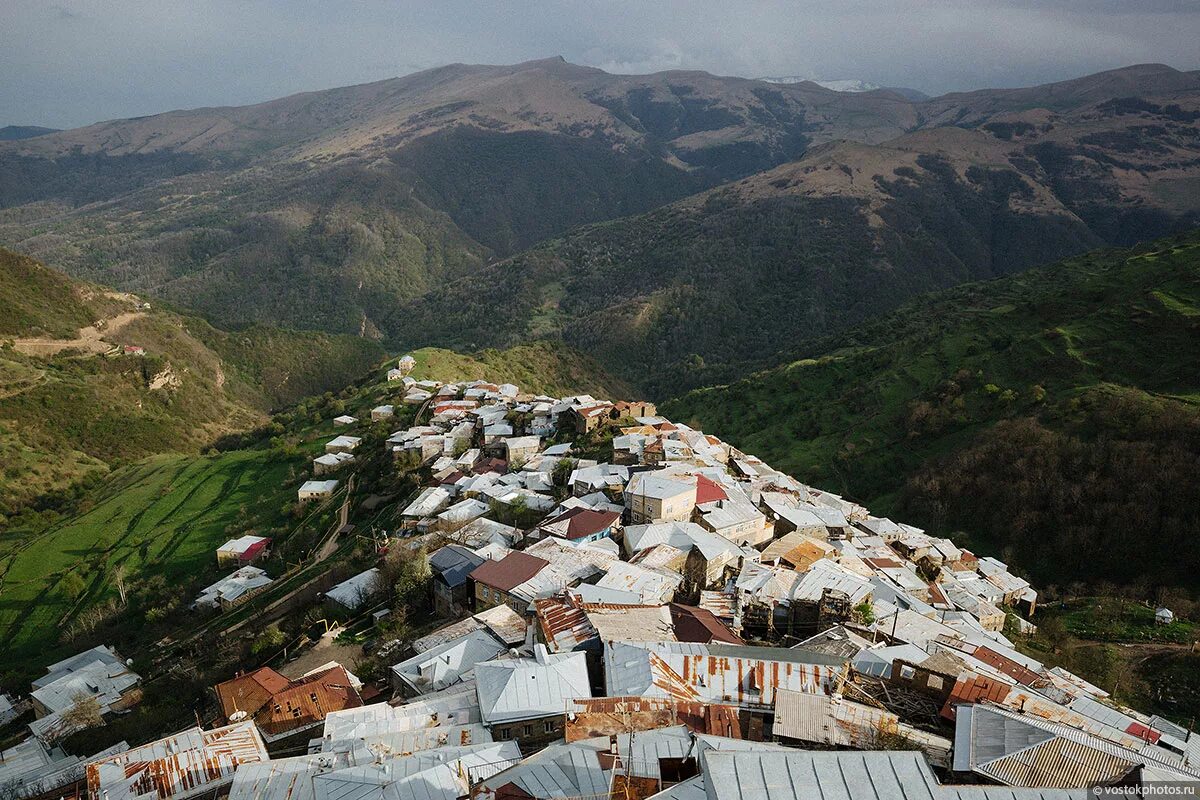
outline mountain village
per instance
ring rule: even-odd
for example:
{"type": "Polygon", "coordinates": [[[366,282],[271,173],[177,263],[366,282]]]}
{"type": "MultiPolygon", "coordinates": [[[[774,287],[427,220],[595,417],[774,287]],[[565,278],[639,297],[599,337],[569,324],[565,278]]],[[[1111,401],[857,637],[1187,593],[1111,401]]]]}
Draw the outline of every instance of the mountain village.
{"type": "MultiPolygon", "coordinates": [[[[174,800],[228,796],[233,800],[638,798],[642,800],[738,800],[831,797],[1014,799],[1084,797],[1096,785],[1119,787],[1200,780],[1200,736],[1166,719],[1122,707],[1095,685],[1019,652],[1012,636],[1031,630],[1038,592],[1007,565],[798,481],[716,437],[660,416],[652,403],[527,394],[514,384],[417,380],[409,356],[387,372],[388,402],[341,415],[295,498],[316,508],[348,497],[368,428],[387,425],[390,468],[421,476],[387,531],[371,533],[375,564],[325,589],[318,600],[326,617],[364,632],[377,675],[367,676],[347,657],[287,677],[280,663],[228,675],[211,689],[221,717],[140,745],[119,744],[87,756],[68,754],[59,743],[66,735],[129,712],[139,701],[143,679],[117,640],[49,665],[24,697],[0,697],[0,724],[32,713],[27,739],[0,753],[0,798],[100,797],[104,800],[174,800]],[[391,638],[387,621],[402,612],[394,584],[397,562],[412,574],[427,618],[407,620],[420,636],[391,638]]],[[[226,575],[195,597],[193,614],[231,614],[281,581],[261,566],[274,543],[248,534],[231,540],[212,554],[226,575]]],[[[344,514],[336,523],[335,538],[362,535],[344,514]]]]}

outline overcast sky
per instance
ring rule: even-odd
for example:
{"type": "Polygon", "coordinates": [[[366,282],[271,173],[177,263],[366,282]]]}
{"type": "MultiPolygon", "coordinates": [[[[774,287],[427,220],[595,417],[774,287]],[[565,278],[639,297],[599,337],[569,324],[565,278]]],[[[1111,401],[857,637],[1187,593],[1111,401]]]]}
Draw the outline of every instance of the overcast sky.
{"type": "Polygon", "coordinates": [[[294,92],[382,79],[448,63],[510,63],[555,55],[620,73],[683,68],[754,77],[787,75],[821,79],[860,79],[884,85],[907,86],[934,94],[955,90],[1040,83],[1135,63],[1162,62],[1180,69],[1200,69],[1200,0],[820,0],[734,0],[524,1],[281,0],[0,0],[0,124],[34,124],[61,127],[198,106],[254,103],[294,92]]]}

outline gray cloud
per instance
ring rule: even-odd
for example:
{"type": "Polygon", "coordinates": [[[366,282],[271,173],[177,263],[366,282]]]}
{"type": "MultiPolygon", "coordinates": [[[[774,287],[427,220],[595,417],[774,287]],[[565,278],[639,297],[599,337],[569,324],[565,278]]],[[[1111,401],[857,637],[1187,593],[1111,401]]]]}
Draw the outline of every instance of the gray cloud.
{"type": "Polygon", "coordinates": [[[1163,62],[1184,70],[1200,68],[1200,3],[1195,0],[822,0],[723,0],[623,0],[432,0],[422,3],[399,0],[190,0],[185,3],[146,3],[142,0],[3,0],[0,13],[0,124],[37,124],[66,127],[181,108],[256,102],[294,92],[381,79],[451,62],[508,63],[554,55],[619,73],[691,68],[745,76],[794,75],[817,78],[857,78],[887,85],[911,86],[930,93],[1046,82],[1139,62],[1163,62]]]}

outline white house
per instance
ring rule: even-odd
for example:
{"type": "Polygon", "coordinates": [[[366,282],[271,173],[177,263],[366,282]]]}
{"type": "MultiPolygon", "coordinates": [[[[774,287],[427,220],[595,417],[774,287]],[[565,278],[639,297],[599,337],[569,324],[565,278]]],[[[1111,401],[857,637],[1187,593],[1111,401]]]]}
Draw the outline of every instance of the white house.
{"type": "Polygon", "coordinates": [[[330,499],[340,483],[338,480],[328,479],[330,480],[310,480],[301,485],[298,491],[298,501],[305,502],[330,499]]]}
{"type": "Polygon", "coordinates": [[[325,444],[325,452],[330,454],[337,453],[347,453],[352,452],[357,448],[361,441],[361,437],[356,437],[344,435],[339,435],[325,444]]]}

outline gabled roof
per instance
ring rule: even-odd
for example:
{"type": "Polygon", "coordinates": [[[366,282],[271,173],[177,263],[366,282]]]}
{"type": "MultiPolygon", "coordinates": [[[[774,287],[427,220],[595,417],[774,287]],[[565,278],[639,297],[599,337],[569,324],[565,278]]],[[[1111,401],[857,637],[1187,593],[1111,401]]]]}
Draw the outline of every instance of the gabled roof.
{"type": "Polygon", "coordinates": [[[702,608],[672,603],[669,608],[677,640],[703,643],[716,642],[738,645],[745,643],[709,611],[702,608]]]}
{"type": "Polygon", "coordinates": [[[466,583],[471,572],[487,560],[466,547],[455,544],[449,544],[439,549],[429,556],[430,568],[449,586],[456,587],[466,583]]]}
{"type": "Polygon", "coordinates": [[[703,475],[698,475],[696,483],[696,501],[697,505],[728,499],[728,496],[725,491],[718,483],[703,475]]]}
{"type": "Polygon", "coordinates": [[[487,561],[473,570],[470,575],[471,580],[508,592],[532,578],[550,563],[547,560],[518,551],[513,551],[499,561],[487,561]]]}
{"type": "Polygon", "coordinates": [[[476,679],[481,711],[485,723],[492,724],[562,714],[571,707],[571,700],[592,697],[584,653],[549,654],[543,645],[536,645],[536,657],[487,662],[476,667],[476,679]]]}
{"type": "Polygon", "coordinates": [[[608,511],[596,511],[590,508],[576,507],[543,522],[540,527],[548,533],[571,540],[575,540],[595,535],[612,527],[622,517],[619,513],[608,511]]]}

